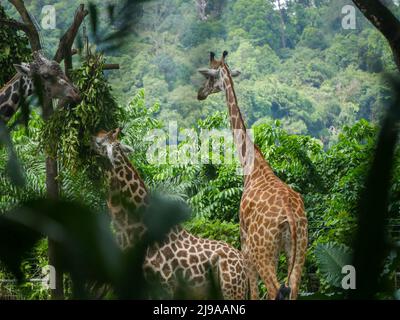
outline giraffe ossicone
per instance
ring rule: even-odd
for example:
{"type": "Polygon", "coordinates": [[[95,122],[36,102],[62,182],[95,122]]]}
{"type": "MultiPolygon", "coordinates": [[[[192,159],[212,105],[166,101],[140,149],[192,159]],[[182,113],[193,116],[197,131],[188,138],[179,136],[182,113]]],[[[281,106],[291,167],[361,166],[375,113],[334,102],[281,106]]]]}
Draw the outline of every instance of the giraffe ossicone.
{"type": "Polygon", "coordinates": [[[35,92],[34,80],[38,80],[41,84],[46,95],[52,99],[60,99],[61,103],[68,102],[80,103],[81,99],[79,91],[65,74],[57,62],[46,58],[40,50],[33,52],[34,61],[28,63],[23,62],[19,64],[14,64],[17,74],[7,83],[0,89],[0,118],[6,122],[13,116],[18,109],[21,101],[31,95],[35,92]]]}
{"type": "MultiPolygon", "coordinates": [[[[184,289],[190,289],[189,296],[193,298],[206,298],[212,284],[212,280],[216,280],[220,287],[224,299],[246,299],[248,292],[248,280],[242,253],[223,242],[195,237],[180,226],[175,226],[166,236],[162,242],[157,242],[148,248],[143,268],[147,279],[157,278],[165,290],[169,293],[168,297],[172,297],[177,292],[182,277],[186,280],[188,286],[184,289]],[[212,279],[209,278],[211,270],[212,279]]],[[[135,209],[132,213],[132,208],[144,208],[148,203],[148,191],[142,179],[127,157],[126,152],[131,152],[131,148],[121,143],[118,139],[120,128],[109,132],[101,131],[93,137],[92,146],[96,153],[108,160],[106,167],[110,188],[107,202],[118,244],[123,250],[133,246],[145,236],[147,228],[143,221],[143,211],[135,209]]]]}
{"type": "Polygon", "coordinates": [[[285,292],[290,292],[290,299],[297,299],[302,270],[304,264],[307,246],[307,223],[302,197],[276,176],[259,149],[255,145],[247,133],[245,124],[238,104],[232,78],[241,75],[239,71],[231,70],[224,61],[228,54],[225,50],[220,60],[215,59],[215,54],[211,51],[209,57],[210,67],[197,70],[206,78],[198,93],[198,100],[205,100],[210,94],[224,92],[229,113],[231,127],[241,166],[245,169],[250,160],[252,164],[251,170],[244,170],[244,187],[240,205],[240,222],[241,244],[247,267],[250,283],[251,299],[259,299],[258,278],[261,277],[267,288],[269,299],[281,298],[285,292]],[[282,287],[277,279],[277,266],[279,259],[279,255],[282,250],[286,253],[288,264],[288,280],[282,287]],[[254,150],[254,153],[248,152],[254,150]]]}

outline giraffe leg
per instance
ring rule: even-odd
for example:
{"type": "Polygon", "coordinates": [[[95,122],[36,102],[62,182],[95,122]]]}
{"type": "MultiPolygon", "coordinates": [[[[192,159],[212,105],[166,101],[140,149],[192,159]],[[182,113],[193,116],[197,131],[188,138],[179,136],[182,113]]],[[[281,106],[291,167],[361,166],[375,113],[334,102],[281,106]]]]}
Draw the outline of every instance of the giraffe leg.
{"type": "Polygon", "coordinates": [[[258,283],[259,275],[256,266],[252,259],[251,254],[248,247],[248,238],[247,233],[243,224],[243,220],[240,220],[240,230],[241,248],[245,264],[245,268],[247,273],[249,289],[250,291],[250,300],[260,300],[259,293],[258,283]]]}
{"type": "Polygon", "coordinates": [[[267,299],[272,300],[276,298],[278,291],[280,287],[279,281],[277,277],[277,262],[279,257],[280,247],[280,240],[277,234],[274,237],[274,234],[270,234],[268,238],[268,242],[266,243],[263,241],[257,244],[259,250],[253,250],[258,255],[255,257],[256,261],[256,265],[258,273],[259,274],[267,289],[267,299]]]}
{"type": "Polygon", "coordinates": [[[258,300],[260,299],[259,294],[258,281],[259,277],[258,274],[257,269],[254,264],[252,264],[248,259],[246,262],[246,268],[249,281],[250,295],[250,299],[253,300],[258,300]]]}
{"type": "Polygon", "coordinates": [[[267,263],[259,269],[259,273],[267,289],[267,299],[272,300],[276,298],[279,288],[280,287],[278,279],[276,275],[276,270],[275,263],[267,263]]]}

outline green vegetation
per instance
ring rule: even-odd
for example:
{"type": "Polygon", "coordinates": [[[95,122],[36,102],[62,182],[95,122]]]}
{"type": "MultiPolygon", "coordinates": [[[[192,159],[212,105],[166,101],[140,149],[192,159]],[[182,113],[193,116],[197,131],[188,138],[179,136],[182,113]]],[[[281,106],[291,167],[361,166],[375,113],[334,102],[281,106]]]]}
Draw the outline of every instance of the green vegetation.
{"type": "MultiPolygon", "coordinates": [[[[318,273],[322,293],[338,293],[338,267],[346,261],[356,228],[357,203],[367,175],[376,143],[379,121],[391,101],[389,86],[381,79],[384,72],[394,70],[390,49],[381,35],[357,15],[357,30],[343,30],[340,24],[340,8],[349,1],[287,1],[287,9],[276,10],[272,1],[258,0],[208,1],[205,20],[201,19],[193,1],[169,0],[146,3],[139,7],[136,31],[119,50],[107,53],[106,62],[120,64],[121,70],[102,72],[103,58],[97,55],[81,61],[76,57],[73,63],[81,65],[74,73],[74,80],[85,95],[85,101],[74,110],[58,110],[49,123],[45,125],[33,107],[28,128],[18,126],[12,132],[12,141],[25,173],[26,184],[23,188],[13,185],[5,173],[0,171],[0,211],[5,212],[22,201],[41,196],[45,193],[44,156],[46,141],[57,141],[57,155],[60,160],[61,195],[63,199],[77,201],[98,212],[104,212],[106,191],[99,166],[89,147],[90,135],[100,129],[124,128],[122,141],[135,149],[131,159],[151,190],[162,190],[172,199],[187,203],[193,215],[185,224],[187,229],[200,236],[226,241],[240,248],[238,214],[243,181],[236,171],[239,164],[153,164],[145,157],[151,142],[143,140],[154,129],[168,130],[169,121],[177,121],[179,128],[193,128],[198,134],[201,130],[228,128],[224,95],[214,95],[202,103],[196,100],[196,93],[202,79],[195,69],[207,65],[208,51],[229,51],[228,63],[243,73],[235,80],[237,96],[248,126],[254,130],[254,139],[278,176],[303,196],[309,221],[309,247],[302,286],[303,293],[310,290],[310,273],[318,273]]],[[[47,50],[52,53],[61,29],[65,29],[76,7],[72,1],[57,1],[58,30],[41,31],[47,50]]],[[[400,219],[400,155],[397,149],[390,191],[389,220],[400,219]]],[[[5,66],[28,55],[21,49],[19,55],[11,51],[0,51],[0,66],[5,66]]],[[[46,265],[45,243],[40,243],[32,254],[34,264],[41,267],[46,265]]],[[[21,292],[26,297],[43,298],[47,295],[36,288],[23,288],[21,292]]],[[[27,7],[38,18],[43,1],[33,1],[27,7]]],[[[6,168],[8,154],[3,147],[0,151],[0,168],[6,168]]],[[[13,72],[1,68],[0,83],[6,82],[13,72]]],[[[1,30],[0,38],[16,36],[13,32],[1,30]]],[[[184,149],[192,141],[179,141],[178,150],[184,149]]],[[[32,277],[33,271],[27,267],[24,271],[27,277],[32,277]]],[[[392,6],[393,11],[400,14],[400,7],[392,6]]],[[[91,1],[102,8],[102,1],[91,1]]],[[[395,269],[390,265],[389,279],[395,269]]],[[[20,38],[19,43],[26,44],[26,39],[20,38]]],[[[14,13],[6,4],[7,13],[14,13]]],[[[102,26],[106,24],[105,18],[101,17],[102,26]]],[[[9,276],[0,272],[0,278],[9,276]]]]}

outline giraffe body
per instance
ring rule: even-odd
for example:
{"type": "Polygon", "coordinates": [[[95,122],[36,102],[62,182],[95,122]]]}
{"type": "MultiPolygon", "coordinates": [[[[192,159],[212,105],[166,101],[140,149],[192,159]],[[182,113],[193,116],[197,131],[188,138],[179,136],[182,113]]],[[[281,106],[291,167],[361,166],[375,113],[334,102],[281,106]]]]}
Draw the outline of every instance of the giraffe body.
{"type": "Polygon", "coordinates": [[[225,92],[233,135],[241,165],[245,168],[244,187],[240,205],[240,226],[242,251],[245,258],[250,284],[251,299],[259,299],[258,284],[258,278],[261,277],[267,288],[269,299],[275,299],[282,288],[279,283],[277,276],[277,269],[280,251],[284,251],[287,257],[288,265],[288,278],[286,284],[290,289],[290,299],[297,299],[302,269],[304,264],[307,245],[307,220],[301,196],[277,177],[274,173],[258,148],[254,145],[246,131],[245,124],[238,105],[232,77],[238,76],[240,72],[229,69],[224,60],[228,52],[224,52],[222,60],[216,60],[214,53],[210,53],[210,69],[202,69],[198,70],[207,78],[204,86],[198,91],[198,100],[205,100],[209,94],[216,93],[221,91],[225,92]]]}
{"type": "Polygon", "coordinates": [[[33,81],[27,76],[23,76],[16,74],[0,91],[0,115],[4,120],[8,121],[17,110],[21,99],[21,95],[25,99],[32,94],[33,90],[33,81]]]}
{"type": "Polygon", "coordinates": [[[57,98],[64,102],[67,101],[79,102],[81,98],[77,89],[66,76],[57,62],[49,60],[43,56],[41,52],[38,51],[33,53],[34,59],[31,63],[22,63],[18,65],[14,65],[17,71],[16,75],[0,89],[0,119],[6,122],[11,118],[18,109],[21,101],[31,95],[34,91],[33,77],[36,77],[43,84],[44,92],[49,98],[57,98]]]}
{"type": "MultiPolygon", "coordinates": [[[[248,292],[248,280],[243,257],[241,252],[220,241],[198,238],[188,232],[180,226],[176,226],[169,232],[161,243],[156,243],[148,249],[143,268],[147,279],[157,279],[171,298],[176,292],[180,279],[185,279],[193,291],[189,293],[191,297],[200,299],[207,298],[207,293],[210,287],[209,271],[219,283],[224,299],[246,299],[248,292]]],[[[115,131],[114,138],[108,133],[103,132],[96,137],[97,141],[104,141],[97,145],[100,154],[106,155],[110,160],[110,167],[108,171],[108,178],[110,182],[110,193],[108,204],[118,243],[122,249],[129,248],[142,238],[147,231],[142,218],[129,213],[129,207],[134,206],[137,210],[146,205],[148,193],[146,188],[138,173],[132,165],[124,152],[129,150],[115,139],[119,131],[115,131]],[[121,194],[125,200],[121,202],[121,194]]]]}

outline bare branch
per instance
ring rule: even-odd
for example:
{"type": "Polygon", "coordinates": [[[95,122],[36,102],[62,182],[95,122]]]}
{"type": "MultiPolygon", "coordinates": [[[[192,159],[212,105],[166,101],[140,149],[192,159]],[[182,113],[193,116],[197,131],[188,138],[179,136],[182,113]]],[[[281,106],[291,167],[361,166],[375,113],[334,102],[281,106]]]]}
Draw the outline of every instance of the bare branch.
{"type": "Polygon", "coordinates": [[[78,31],[83,20],[88,15],[88,11],[84,9],[84,4],[80,4],[80,5],[75,14],[74,21],[70,27],[61,38],[59,44],[57,51],[54,57],[54,61],[60,62],[66,57],[71,55],[72,46],[78,31]]]}
{"type": "Polygon", "coordinates": [[[41,47],[39,35],[37,30],[27,10],[23,1],[21,0],[9,0],[9,1],[16,9],[20,15],[24,23],[26,30],[24,30],[28,37],[31,47],[32,51],[36,51],[41,49],[41,47]]]}
{"type": "Polygon", "coordinates": [[[387,7],[377,0],[353,0],[353,2],[360,10],[363,14],[382,34],[388,41],[393,53],[395,62],[400,72],[400,22],[392,13],[387,7]]]}
{"type": "Polygon", "coordinates": [[[113,70],[120,69],[120,68],[119,64],[104,64],[103,69],[104,70],[113,70]]]}

